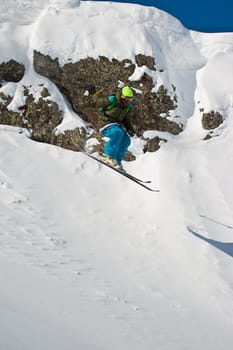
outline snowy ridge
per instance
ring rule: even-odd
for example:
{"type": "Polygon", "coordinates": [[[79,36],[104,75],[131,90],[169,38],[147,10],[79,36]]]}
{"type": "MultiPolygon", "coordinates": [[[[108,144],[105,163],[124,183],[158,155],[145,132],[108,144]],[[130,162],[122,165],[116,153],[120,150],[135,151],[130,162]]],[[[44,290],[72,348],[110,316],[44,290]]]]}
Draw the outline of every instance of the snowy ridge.
{"type": "MultiPolygon", "coordinates": [[[[134,138],[131,146],[138,160],[124,165],[131,173],[143,178],[149,176],[161,193],[150,193],[94,162],[82,154],[31,141],[24,130],[0,125],[0,348],[6,350],[77,350],[120,350],[188,350],[232,350],[233,304],[232,300],[233,286],[232,260],[233,254],[233,199],[232,180],[233,158],[233,135],[232,34],[207,34],[192,32],[182,27],[176,19],[156,9],[124,4],[66,1],[10,1],[0,3],[0,62],[14,57],[26,65],[26,75],[19,84],[6,83],[0,90],[15,97],[9,107],[16,110],[21,102],[23,85],[29,84],[35,97],[40,92],[42,82],[49,90],[52,97],[64,111],[63,128],[80,125],[81,121],[70,109],[63,97],[52,83],[34,72],[31,61],[33,48],[55,57],[63,64],[70,59],[74,61],[89,54],[97,58],[100,53],[110,57],[122,58],[126,55],[133,59],[137,52],[155,55],[157,68],[164,69],[153,76],[158,85],[175,83],[180,102],[179,106],[186,128],[179,136],[171,136],[158,152],[143,154],[140,139],[134,138]],[[200,108],[216,108],[224,115],[224,124],[215,131],[215,137],[207,141],[201,139],[206,135],[201,126],[200,108]],[[125,40],[114,52],[111,44],[113,37],[117,44],[125,40]],[[113,30],[109,32],[109,21],[113,30]]],[[[150,135],[159,133],[148,131],[150,135]]]]}

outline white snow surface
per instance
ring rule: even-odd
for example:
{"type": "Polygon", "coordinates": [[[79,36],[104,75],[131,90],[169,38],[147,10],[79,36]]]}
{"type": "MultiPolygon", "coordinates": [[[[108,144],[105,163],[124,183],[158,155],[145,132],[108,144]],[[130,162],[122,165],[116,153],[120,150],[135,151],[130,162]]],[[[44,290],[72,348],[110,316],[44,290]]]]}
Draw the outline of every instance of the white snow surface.
{"type": "MultiPolygon", "coordinates": [[[[233,195],[232,182],[233,160],[233,33],[206,34],[190,31],[182,26],[177,19],[155,8],[129,4],[86,1],[0,0],[0,63],[13,58],[26,65],[26,76],[18,83],[4,83],[0,91],[14,96],[10,108],[17,110],[23,101],[23,85],[31,85],[31,92],[38,98],[42,83],[63,111],[62,130],[85,124],[72,110],[65,99],[51,82],[35,73],[32,64],[33,49],[58,58],[61,65],[90,56],[97,58],[101,55],[118,59],[129,58],[134,60],[135,54],[155,55],[157,72],[150,72],[157,86],[163,83],[172,95],[171,83],[176,86],[179,105],[178,114],[186,129],[178,136],[170,136],[168,142],[163,144],[158,152],[143,154],[140,140],[134,136],[131,149],[137,157],[136,161],[124,164],[126,169],[139,177],[152,179],[152,186],[161,190],[158,194],[150,192],[79,153],[32,141],[25,130],[0,125],[0,349],[7,350],[110,350],[220,350],[231,350],[233,340],[233,195]],[[208,111],[214,109],[222,113],[225,123],[215,131],[215,137],[207,141],[202,141],[206,133],[201,126],[201,107],[208,111]]],[[[137,67],[132,79],[140,76],[146,69],[137,67]]],[[[147,131],[147,137],[164,134],[153,131],[147,131]]]]}

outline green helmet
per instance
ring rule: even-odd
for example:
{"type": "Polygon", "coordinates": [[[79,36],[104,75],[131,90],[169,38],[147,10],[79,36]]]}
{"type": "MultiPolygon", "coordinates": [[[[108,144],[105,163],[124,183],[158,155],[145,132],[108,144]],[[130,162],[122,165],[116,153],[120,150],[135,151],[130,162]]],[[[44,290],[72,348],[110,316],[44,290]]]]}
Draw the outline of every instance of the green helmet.
{"type": "Polygon", "coordinates": [[[133,91],[129,86],[125,86],[122,88],[122,92],[121,90],[122,97],[128,98],[132,98],[133,96],[133,91]]]}

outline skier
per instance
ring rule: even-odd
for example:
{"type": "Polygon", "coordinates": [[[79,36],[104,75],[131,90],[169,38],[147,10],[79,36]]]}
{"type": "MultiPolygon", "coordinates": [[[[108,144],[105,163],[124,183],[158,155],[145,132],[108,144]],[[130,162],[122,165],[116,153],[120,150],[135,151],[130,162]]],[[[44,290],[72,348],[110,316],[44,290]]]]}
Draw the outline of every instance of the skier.
{"type": "Polygon", "coordinates": [[[92,96],[86,101],[79,106],[82,107],[102,107],[99,123],[99,130],[101,134],[109,139],[105,144],[103,153],[104,153],[103,161],[106,163],[123,171],[122,161],[131,142],[130,136],[134,136],[135,132],[130,120],[133,115],[132,111],[133,105],[132,103],[133,99],[133,90],[127,85],[118,90],[116,94],[113,94],[107,97],[105,96],[92,96]]]}

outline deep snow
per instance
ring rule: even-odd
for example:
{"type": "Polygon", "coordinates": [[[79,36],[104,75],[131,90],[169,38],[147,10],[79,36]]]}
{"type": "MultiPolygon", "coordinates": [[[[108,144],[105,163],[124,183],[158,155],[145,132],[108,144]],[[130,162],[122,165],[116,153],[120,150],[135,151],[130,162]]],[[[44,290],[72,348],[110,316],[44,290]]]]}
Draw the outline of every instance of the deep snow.
{"type": "MultiPolygon", "coordinates": [[[[164,72],[151,73],[157,87],[163,82],[170,92],[172,82],[177,88],[180,120],[185,124],[185,131],[178,136],[171,136],[158,152],[143,154],[140,142],[135,136],[131,148],[137,156],[136,162],[125,163],[125,167],[135,175],[152,179],[154,187],[160,187],[161,193],[150,193],[138,186],[81,154],[56,147],[31,141],[25,130],[4,126],[0,126],[0,300],[0,348],[6,350],[120,349],[173,350],[230,350],[232,346],[233,306],[232,296],[233,280],[232,266],[233,248],[233,193],[231,182],[233,163],[233,86],[231,81],[233,74],[233,34],[206,34],[189,31],[170,15],[156,9],[127,4],[68,1],[10,1],[0,3],[0,61],[16,58],[27,66],[27,74],[19,84],[6,83],[0,90],[15,96],[10,108],[17,110],[23,98],[22,89],[24,84],[31,84],[36,97],[42,81],[65,112],[61,130],[83,123],[71,110],[55,86],[46,79],[37,75],[31,66],[32,50],[36,49],[59,59],[60,63],[100,54],[121,59],[127,57],[133,59],[136,53],[155,54],[157,64],[164,72]],[[215,133],[216,137],[206,141],[202,140],[206,133],[201,127],[200,108],[220,110],[224,117],[224,123],[215,133]],[[112,39],[117,44],[112,48],[112,39]]],[[[162,134],[151,130],[147,136],[162,134]]]]}

